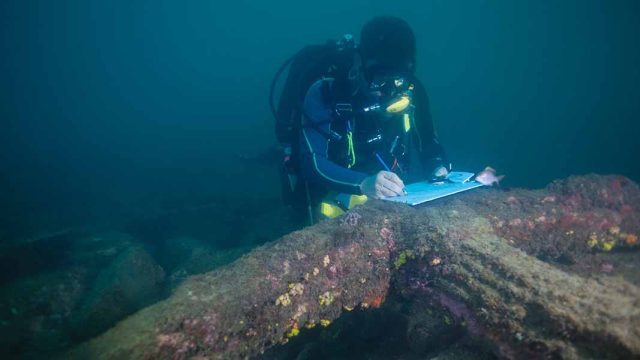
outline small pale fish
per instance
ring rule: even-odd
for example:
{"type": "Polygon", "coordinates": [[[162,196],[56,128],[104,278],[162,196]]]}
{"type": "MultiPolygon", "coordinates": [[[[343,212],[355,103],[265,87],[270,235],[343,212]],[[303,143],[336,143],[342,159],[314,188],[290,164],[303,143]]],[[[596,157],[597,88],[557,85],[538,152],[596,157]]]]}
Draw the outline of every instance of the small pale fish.
{"type": "Polygon", "coordinates": [[[488,166],[486,168],[475,176],[475,180],[484,185],[488,185],[499,184],[499,183],[504,177],[504,175],[496,176],[496,171],[492,168],[488,166]]]}

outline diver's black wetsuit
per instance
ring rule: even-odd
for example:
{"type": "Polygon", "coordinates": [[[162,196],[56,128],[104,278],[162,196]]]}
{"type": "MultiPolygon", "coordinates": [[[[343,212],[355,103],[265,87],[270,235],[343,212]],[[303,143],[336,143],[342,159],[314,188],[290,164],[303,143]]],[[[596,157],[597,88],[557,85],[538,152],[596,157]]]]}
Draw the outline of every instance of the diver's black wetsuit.
{"type": "MultiPolygon", "coordinates": [[[[429,102],[425,89],[419,82],[414,80],[415,89],[412,103],[415,105],[414,119],[408,132],[397,132],[402,137],[406,151],[404,155],[396,160],[387,150],[389,141],[396,137],[395,133],[382,135],[389,138],[380,151],[374,149],[367,141],[375,135],[370,133],[373,128],[369,126],[373,119],[356,116],[353,120],[355,127],[353,138],[356,157],[357,161],[349,168],[342,156],[347,146],[344,142],[329,138],[330,131],[335,131],[344,137],[344,125],[337,124],[339,120],[333,105],[327,99],[327,91],[332,91],[333,80],[317,80],[307,92],[304,102],[304,110],[305,118],[301,136],[300,153],[301,171],[304,178],[316,188],[351,194],[362,194],[360,185],[365,178],[387,168],[395,172],[406,182],[428,179],[435,168],[445,165],[444,151],[436,138],[429,108],[429,102]],[[421,164],[422,172],[418,173],[410,167],[411,151],[416,151],[421,164]],[[329,83],[323,85],[323,81],[329,83]]],[[[402,117],[387,121],[391,123],[402,124],[402,117]]]]}

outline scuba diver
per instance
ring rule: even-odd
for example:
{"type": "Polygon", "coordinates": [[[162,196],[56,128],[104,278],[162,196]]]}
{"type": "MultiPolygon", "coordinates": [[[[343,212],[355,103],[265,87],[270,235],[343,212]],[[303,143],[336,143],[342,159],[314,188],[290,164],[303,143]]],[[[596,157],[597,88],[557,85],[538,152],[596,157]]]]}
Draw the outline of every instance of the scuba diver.
{"type": "Polygon", "coordinates": [[[437,140],[429,109],[429,102],[425,88],[415,76],[416,43],[413,31],[403,19],[385,16],[375,18],[364,25],[361,31],[360,43],[356,46],[352,36],[346,35],[339,41],[304,48],[283,65],[272,84],[271,103],[276,119],[276,134],[285,154],[283,163],[285,191],[294,212],[308,216],[310,224],[320,217],[337,217],[355,205],[364,203],[367,198],[380,198],[403,195],[405,182],[443,179],[449,172],[443,148],[437,140]],[[290,64],[290,69],[277,108],[273,108],[273,90],[279,74],[290,64]]]}

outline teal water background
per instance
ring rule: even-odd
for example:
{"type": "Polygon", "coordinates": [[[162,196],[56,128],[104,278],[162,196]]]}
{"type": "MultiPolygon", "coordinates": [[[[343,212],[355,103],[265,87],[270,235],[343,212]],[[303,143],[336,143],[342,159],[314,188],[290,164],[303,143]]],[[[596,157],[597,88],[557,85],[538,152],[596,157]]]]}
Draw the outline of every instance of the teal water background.
{"type": "Polygon", "coordinates": [[[268,85],[279,63],[302,46],[335,38],[346,32],[357,34],[362,24],[377,14],[402,16],[414,27],[418,42],[418,72],[430,94],[432,114],[440,137],[457,169],[475,171],[491,165],[506,175],[505,186],[539,187],[556,178],[591,172],[623,174],[640,181],[639,143],[640,85],[640,2],[583,0],[543,1],[330,1],[316,2],[284,1],[78,1],[10,0],[1,2],[0,67],[0,225],[5,239],[38,229],[54,229],[118,217],[124,218],[153,209],[189,206],[214,196],[249,196],[277,200],[279,191],[275,170],[238,163],[235,154],[255,154],[275,142],[267,100],[268,85]]]}

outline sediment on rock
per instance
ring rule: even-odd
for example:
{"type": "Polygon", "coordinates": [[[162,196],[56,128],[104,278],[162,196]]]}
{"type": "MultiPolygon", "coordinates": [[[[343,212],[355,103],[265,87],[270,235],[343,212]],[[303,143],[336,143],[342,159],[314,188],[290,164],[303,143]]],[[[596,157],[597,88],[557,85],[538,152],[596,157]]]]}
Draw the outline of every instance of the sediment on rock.
{"type": "Polygon", "coordinates": [[[295,232],[253,251],[227,266],[189,279],[168,299],[134,314],[105,333],[73,350],[69,355],[79,358],[186,358],[197,356],[212,358],[242,358],[256,356],[269,347],[286,342],[308,328],[327,326],[344,312],[357,308],[379,308],[391,291],[428,299],[464,323],[469,335],[489,344],[496,355],[506,358],[619,358],[640,356],[640,291],[637,285],[620,277],[567,271],[566,266],[577,266],[599,252],[610,254],[637,252],[637,236],[640,231],[640,192],[636,184],[618,176],[585,176],[559,181],[541,191],[483,189],[418,208],[376,201],[347,213],[344,217],[295,232]]]}

